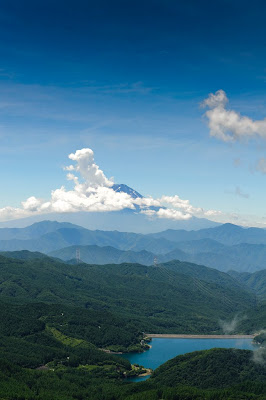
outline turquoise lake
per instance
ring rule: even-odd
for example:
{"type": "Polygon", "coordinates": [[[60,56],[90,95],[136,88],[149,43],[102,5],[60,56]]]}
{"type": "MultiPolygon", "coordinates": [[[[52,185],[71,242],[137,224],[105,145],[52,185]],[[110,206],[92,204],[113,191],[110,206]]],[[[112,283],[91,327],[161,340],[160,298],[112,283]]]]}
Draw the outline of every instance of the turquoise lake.
{"type": "MultiPolygon", "coordinates": [[[[252,343],[252,339],[182,339],[154,338],[150,343],[152,347],[151,349],[143,353],[133,353],[123,354],[122,357],[128,359],[133,364],[137,364],[142,365],[147,368],[155,369],[170,359],[175,357],[175,356],[199,350],[204,350],[214,348],[233,348],[253,350],[257,347],[252,343]]],[[[139,378],[132,378],[131,381],[138,381],[147,379],[147,377],[139,378]]]]}

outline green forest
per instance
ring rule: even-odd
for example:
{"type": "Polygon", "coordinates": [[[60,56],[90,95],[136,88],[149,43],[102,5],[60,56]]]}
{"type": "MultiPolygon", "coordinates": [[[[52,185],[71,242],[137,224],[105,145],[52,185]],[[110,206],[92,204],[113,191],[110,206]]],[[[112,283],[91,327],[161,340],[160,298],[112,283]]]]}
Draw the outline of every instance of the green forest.
{"type": "MultiPolygon", "coordinates": [[[[105,400],[128,399],[263,399],[262,393],[266,393],[266,365],[254,363],[251,351],[217,349],[187,354],[169,361],[154,371],[148,381],[137,383],[129,383],[126,378],[146,371],[139,367],[132,367],[129,362],[115,353],[147,350],[148,344],[144,339],[146,333],[159,332],[188,333],[224,333],[219,322],[235,315],[244,316],[233,333],[249,333],[266,327],[266,316],[263,304],[257,300],[255,293],[243,287],[239,281],[229,275],[203,266],[175,261],[152,267],[135,264],[105,265],[70,265],[54,259],[33,254],[16,252],[0,257],[0,400],[92,399],[105,400]]],[[[257,338],[261,345],[265,339],[263,335],[257,338]]]]}

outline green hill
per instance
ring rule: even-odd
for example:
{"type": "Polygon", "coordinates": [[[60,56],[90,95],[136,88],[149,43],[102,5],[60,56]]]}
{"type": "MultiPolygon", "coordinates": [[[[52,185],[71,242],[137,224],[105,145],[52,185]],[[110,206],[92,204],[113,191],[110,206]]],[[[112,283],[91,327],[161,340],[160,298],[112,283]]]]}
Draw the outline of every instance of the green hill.
{"type": "Polygon", "coordinates": [[[174,271],[174,263],[165,266],[151,267],[135,264],[108,265],[100,266],[83,264],[79,265],[68,265],[52,259],[17,260],[0,257],[0,299],[13,303],[30,302],[41,302],[58,303],[95,309],[108,310],[123,316],[140,321],[144,331],[187,333],[208,333],[220,331],[219,318],[223,319],[252,307],[254,303],[254,297],[249,293],[241,288],[237,283],[233,284],[233,279],[217,271],[215,279],[215,271],[186,263],[175,262],[179,271],[174,271]],[[193,277],[190,270],[194,268],[197,272],[193,277]]]}
{"type": "Polygon", "coordinates": [[[231,271],[229,272],[231,276],[238,280],[243,286],[250,290],[257,295],[260,300],[266,300],[266,269],[252,273],[239,273],[235,271],[231,271]]]}
{"type": "Polygon", "coordinates": [[[248,381],[262,383],[266,390],[266,366],[255,362],[253,353],[248,350],[224,349],[209,349],[211,350],[198,351],[178,356],[167,362],[155,370],[151,380],[155,383],[162,385],[173,387],[179,384],[205,389],[218,388],[222,389],[232,386],[247,384],[248,381]]]}
{"type": "MultiPolygon", "coordinates": [[[[5,360],[0,360],[0,398],[7,400],[21,399],[26,400],[84,400],[162,400],[264,400],[266,391],[266,366],[255,362],[251,351],[230,349],[213,349],[179,356],[169,361],[157,369],[146,382],[131,384],[123,382],[123,374],[129,370],[129,366],[102,353],[102,361],[100,361],[94,353],[94,364],[77,366],[78,355],[70,361],[66,361],[56,368],[38,371],[22,368],[5,360]]],[[[75,346],[83,351],[85,359],[89,346],[84,343],[75,346]]]]}
{"type": "Polygon", "coordinates": [[[129,362],[114,355],[103,352],[99,348],[109,349],[115,351],[140,350],[143,331],[167,333],[222,333],[219,319],[233,319],[235,315],[247,316],[236,328],[237,332],[247,332],[255,329],[266,321],[265,307],[257,303],[253,295],[243,288],[243,284],[227,274],[201,265],[177,261],[160,264],[156,267],[136,264],[70,265],[49,257],[27,252],[16,253],[7,257],[0,255],[0,399],[7,400],[144,400],[172,400],[176,399],[221,400],[264,400],[265,386],[265,366],[254,363],[251,352],[239,350],[217,349],[183,355],[169,361],[154,372],[152,378],[142,383],[125,383],[124,376],[132,373],[129,362]]]}

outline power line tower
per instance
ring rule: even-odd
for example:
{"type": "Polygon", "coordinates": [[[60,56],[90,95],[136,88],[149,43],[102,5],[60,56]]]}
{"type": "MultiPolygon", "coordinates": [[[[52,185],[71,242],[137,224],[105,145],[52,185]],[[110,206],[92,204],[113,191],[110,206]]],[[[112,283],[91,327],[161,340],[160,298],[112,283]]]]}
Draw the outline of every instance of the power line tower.
{"type": "Polygon", "coordinates": [[[80,249],[76,249],[76,261],[78,265],[80,262],[80,249]]]}
{"type": "Polygon", "coordinates": [[[158,260],[157,257],[154,257],[154,259],[153,263],[156,268],[158,264],[158,260]]]}

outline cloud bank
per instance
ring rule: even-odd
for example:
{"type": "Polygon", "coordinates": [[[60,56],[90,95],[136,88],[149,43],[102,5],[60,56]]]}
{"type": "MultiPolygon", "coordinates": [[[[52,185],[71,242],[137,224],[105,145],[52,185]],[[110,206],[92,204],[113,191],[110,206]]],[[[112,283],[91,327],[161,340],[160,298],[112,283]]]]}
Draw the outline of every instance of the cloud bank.
{"type": "Polygon", "coordinates": [[[141,213],[153,218],[163,218],[175,220],[185,220],[189,219],[193,216],[204,217],[213,217],[221,214],[221,211],[211,210],[206,210],[192,206],[188,200],[184,200],[177,196],[165,196],[155,199],[151,197],[133,198],[128,194],[123,192],[118,192],[112,189],[114,182],[106,177],[104,173],[95,162],[93,149],[84,148],[68,155],[72,163],[64,168],[67,172],[67,179],[73,182],[73,186],[72,190],[67,190],[64,185],[52,191],[49,200],[40,199],[33,196],[21,202],[21,207],[16,208],[8,206],[0,209],[0,220],[4,221],[26,217],[31,215],[52,213],[77,212],[81,211],[92,212],[98,212],[119,211],[125,209],[130,209],[137,213],[141,213]]]}
{"type": "Polygon", "coordinates": [[[234,110],[229,110],[227,107],[228,99],[225,92],[223,90],[219,90],[214,93],[212,93],[203,101],[202,106],[210,108],[205,114],[208,120],[208,124],[210,131],[210,135],[226,142],[231,142],[245,138],[249,138],[257,136],[264,138],[266,138],[266,118],[262,120],[253,120],[247,116],[243,116],[234,110]]]}

